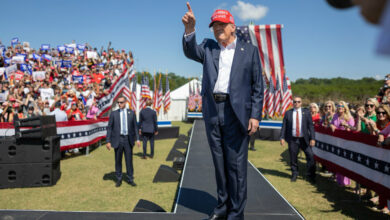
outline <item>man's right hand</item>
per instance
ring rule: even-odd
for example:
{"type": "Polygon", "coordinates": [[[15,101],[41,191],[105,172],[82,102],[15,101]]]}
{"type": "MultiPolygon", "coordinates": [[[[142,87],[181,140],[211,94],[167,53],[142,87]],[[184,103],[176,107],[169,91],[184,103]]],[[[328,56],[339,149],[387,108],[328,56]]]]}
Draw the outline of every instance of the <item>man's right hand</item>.
{"type": "Polygon", "coordinates": [[[191,7],[189,3],[190,2],[187,2],[187,6],[188,10],[184,16],[182,17],[182,21],[185,27],[185,33],[188,34],[189,34],[195,31],[195,26],[196,20],[191,7]]]}
{"type": "Polygon", "coordinates": [[[280,145],[283,146],[284,146],[285,140],[284,139],[280,139],[280,145]]]}
{"type": "Polygon", "coordinates": [[[109,151],[111,148],[111,143],[106,143],[106,147],[109,151]]]}

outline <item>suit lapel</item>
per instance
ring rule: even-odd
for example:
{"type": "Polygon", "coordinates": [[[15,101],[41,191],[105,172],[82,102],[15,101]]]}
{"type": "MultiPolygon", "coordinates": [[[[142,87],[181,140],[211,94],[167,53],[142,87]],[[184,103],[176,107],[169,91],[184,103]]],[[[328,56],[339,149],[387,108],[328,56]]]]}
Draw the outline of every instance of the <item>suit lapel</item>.
{"type": "Polygon", "coordinates": [[[244,59],[245,52],[244,45],[241,41],[237,39],[236,43],[236,47],[235,50],[232,64],[231,68],[229,84],[229,88],[231,88],[231,85],[234,80],[234,74],[238,71],[236,71],[237,69],[240,65],[242,59],[244,59]]]}

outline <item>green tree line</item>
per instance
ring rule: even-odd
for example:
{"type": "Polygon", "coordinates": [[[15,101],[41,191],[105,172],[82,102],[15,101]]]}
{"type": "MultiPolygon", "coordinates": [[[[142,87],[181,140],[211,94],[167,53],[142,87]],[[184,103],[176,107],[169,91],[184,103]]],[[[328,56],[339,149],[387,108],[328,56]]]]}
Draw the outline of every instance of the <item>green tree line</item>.
{"type": "Polygon", "coordinates": [[[365,99],[371,97],[375,97],[380,89],[383,85],[385,81],[367,77],[360,79],[350,79],[339,77],[337,78],[329,78],[331,79],[320,78],[298,79],[294,82],[291,83],[291,87],[293,95],[301,96],[305,103],[311,102],[322,103],[328,100],[338,101],[342,100],[352,104],[362,104],[365,99]]]}
{"type": "MultiPolygon", "coordinates": [[[[188,78],[181,76],[177,75],[173,72],[169,72],[168,74],[169,86],[171,91],[172,91],[178,88],[191,80],[196,78],[197,77],[192,77],[188,78]]],[[[149,79],[149,86],[152,91],[153,89],[153,82],[154,84],[153,78],[154,74],[149,72],[138,72],[136,73],[137,77],[137,81],[140,85],[141,83],[142,75],[143,75],[149,79]]],[[[166,73],[161,73],[161,78],[163,90],[165,93],[166,81],[166,73]]],[[[155,76],[156,76],[156,86],[158,86],[160,72],[157,72],[155,76]]]]}

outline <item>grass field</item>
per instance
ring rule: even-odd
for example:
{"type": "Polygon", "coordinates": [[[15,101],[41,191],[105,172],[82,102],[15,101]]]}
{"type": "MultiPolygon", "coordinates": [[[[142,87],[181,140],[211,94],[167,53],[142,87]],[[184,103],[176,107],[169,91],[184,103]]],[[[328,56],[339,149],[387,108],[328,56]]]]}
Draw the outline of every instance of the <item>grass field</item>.
{"type": "MultiPolygon", "coordinates": [[[[156,140],[155,155],[154,159],[141,160],[141,150],[134,146],[134,166],[136,187],[132,187],[124,182],[120,188],[115,188],[114,161],[114,150],[108,151],[104,146],[94,149],[88,156],[80,155],[67,158],[61,161],[62,176],[56,185],[51,187],[14,189],[0,189],[0,209],[47,210],[76,211],[100,211],[131,212],[139,199],[146,199],[159,205],[167,211],[172,211],[174,201],[179,183],[152,183],[153,178],[160,164],[173,165],[165,160],[176,139],[156,140]]],[[[288,164],[288,154],[287,147],[280,146],[278,142],[264,141],[256,141],[256,151],[249,151],[249,159],[290,203],[307,219],[388,219],[389,216],[373,210],[370,203],[359,200],[357,195],[353,193],[353,189],[338,187],[336,183],[329,178],[318,175],[317,184],[312,185],[302,179],[305,169],[305,162],[303,153],[300,158],[300,178],[294,183],[290,183],[290,172],[288,164]]],[[[177,122],[172,124],[180,126],[180,133],[186,135],[193,124],[177,122]]]]}

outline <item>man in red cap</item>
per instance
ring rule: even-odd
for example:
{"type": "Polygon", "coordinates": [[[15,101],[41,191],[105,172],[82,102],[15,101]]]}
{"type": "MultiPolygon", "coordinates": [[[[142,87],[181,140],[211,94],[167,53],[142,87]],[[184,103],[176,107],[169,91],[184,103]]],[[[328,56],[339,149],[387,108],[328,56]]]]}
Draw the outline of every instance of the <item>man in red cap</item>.
{"type": "Polygon", "coordinates": [[[258,49],[252,45],[238,40],[235,33],[235,24],[233,16],[226,10],[217,10],[213,13],[209,27],[212,27],[216,41],[211,39],[205,39],[201,44],[197,46],[195,35],[195,17],[191,7],[187,1],[188,12],[181,18],[185,28],[185,33],[183,39],[183,51],[187,57],[203,64],[202,92],[203,115],[208,141],[210,147],[215,168],[217,188],[218,205],[208,219],[244,219],[244,210],[247,198],[247,165],[249,136],[256,132],[261,118],[263,102],[263,88],[258,49]]]}

